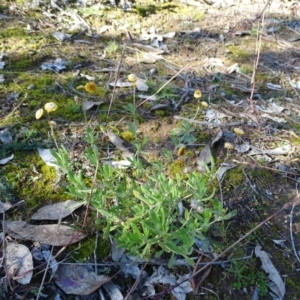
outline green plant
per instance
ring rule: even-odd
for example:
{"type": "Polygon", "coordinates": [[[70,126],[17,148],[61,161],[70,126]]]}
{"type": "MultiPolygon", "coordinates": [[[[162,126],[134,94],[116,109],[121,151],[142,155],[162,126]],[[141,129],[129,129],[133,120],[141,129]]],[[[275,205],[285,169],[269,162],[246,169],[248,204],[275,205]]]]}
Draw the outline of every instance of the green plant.
{"type": "Polygon", "coordinates": [[[267,293],[267,289],[269,282],[268,276],[263,272],[261,271],[256,270],[251,264],[251,263],[244,261],[240,261],[233,259],[230,268],[226,271],[230,274],[233,275],[234,279],[233,287],[238,290],[239,290],[244,287],[251,286],[259,286],[260,296],[265,296],[267,293]]]}
{"type": "Polygon", "coordinates": [[[194,126],[190,123],[191,122],[183,121],[180,127],[173,129],[171,135],[173,144],[177,147],[181,144],[194,144],[197,140],[197,138],[193,134],[195,130],[194,126]]]}
{"type": "Polygon", "coordinates": [[[92,130],[88,127],[86,138],[88,145],[85,155],[91,166],[95,170],[96,180],[89,184],[80,171],[76,173],[71,170],[71,165],[68,159],[68,150],[63,147],[52,153],[56,160],[57,165],[67,176],[69,183],[67,187],[69,194],[86,203],[90,203],[102,216],[97,222],[103,229],[106,237],[110,233],[114,234],[116,242],[132,254],[146,259],[153,255],[158,257],[165,253],[170,254],[169,266],[172,266],[176,254],[185,258],[193,266],[190,256],[192,252],[195,238],[204,239],[204,234],[213,223],[228,219],[235,215],[235,211],[227,213],[220,202],[214,198],[214,192],[208,193],[207,185],[214,176],[214,170],[208,170],[209,175],[197,173],[187,174],[184,179],[178,174],[173,178],[169,178],[164,174],[165,166],[162,162],[150,164],[146,171],[139,157],[132,158],[133,175],[128,177],[128,172],[114,168],[109,164],[99,165],[100,154],[96,145],[99,136],[92,135],[92,130]],[[183,210],[178,207],[183,206],[183,210]],[[201,211],[197,208],[201,207],[201,211]]]}
{"type": "Polygon", "coordinates": [[[106,52],[110,54],[114,54],[115,53],[119,50],[119,46],[117,42],[114,40],[110,41],[109,41],[105,49],[106,52]]]}
{"type": "Polygon", "coordinates": [[[148,92],[149,94],[156,94],[156,97],[157,100],[164,99],[173,99],[176,97],[178,97],[178,92],[177,94],[175,88],[169,85],[167,85],[160,90],[157,94],[156,93],[160,88],[161,84],[155,80],[151,79],[147,79],[146,83],[149,87],[148,92]]]}

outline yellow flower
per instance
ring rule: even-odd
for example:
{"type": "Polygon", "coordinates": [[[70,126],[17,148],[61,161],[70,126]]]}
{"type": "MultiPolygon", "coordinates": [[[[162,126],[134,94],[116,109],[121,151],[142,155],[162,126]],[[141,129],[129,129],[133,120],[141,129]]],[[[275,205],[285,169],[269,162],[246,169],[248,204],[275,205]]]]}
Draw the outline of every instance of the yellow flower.
{"type": "Polygon", "coordinates": [[[127,78],[128,81],[133,83],[137,81],[137,78],[135,74],[129,74],[127,78]]]}
{"type": "Polygon", "coordinates": [[[45,104],[44,109],[49,113],[56,111],[58,107],[57,104],[56,104],[53,102],[49,102],[45,104]]]}
{"type": "Polygon", "coordinates": [[[95,93],[97,90],[97,85],[93,82],[88,82],[87,84],[86,82],[85,88],[86,92],[90,93],[91,94],[95,93]]]}
{"type": "Polygon", "coordinates": [[[227,149],[233,149],[234,148],[233,144],[229,142],[225,142],[224,144],[224,148],[227,149]]]}
{"type": "Polygon", "coordinates": [[[35,116],[35,117],[37,120],[41,118],[43,115],[44,111],[41,107],[41,109],[37,110],[35,116]]]}
{"type": "Polygon", "coordinates": [[[208,103],[204,101],[202,101],[201,104],[202,107],[207,108],[208,107],[208,103]]]}
{"type": "Polygon", "coordinates": [[[201,98],[202,94],[200,90],[195,90],[194,93],[194,98],[198,99],[201,98]]]}
{"type": "Polygon", "coordinates": [[[233,129],[234,133],[237,133],[235,134],[242,136],[240,135],[244,135],[245,132],[241,129],[239,128],[235,128],[233,129]]]}

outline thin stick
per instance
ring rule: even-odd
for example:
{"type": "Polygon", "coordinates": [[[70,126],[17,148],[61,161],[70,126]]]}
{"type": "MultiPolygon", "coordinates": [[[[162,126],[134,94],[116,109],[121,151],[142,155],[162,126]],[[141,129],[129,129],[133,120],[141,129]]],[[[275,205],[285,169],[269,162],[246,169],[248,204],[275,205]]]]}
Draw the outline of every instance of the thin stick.
{"type": "Polygon", "coordinates": [[[249,121],[244,121],[228,123],[221,123],[217,124],[209,122],[204,121],[200,121],[192,119],[184,118],[186,117],[176,116],[175,114],[174,119],[183,120],[191,123],[208,126],[211,127],[225,127],[238,126],[246,123],[249,121]]]}
{"type": "Polygon", "coordinates": [[[262,23],[262,29],[259,33],[259,30],[257,35],[258,39],[258,42],[256,52],[256,58],[254,59],[253,70],[251,81],[251,91],[249,100],[252,113],[255,113],[255,110],[253,98],[255,87],[255,81],[256,71],[257,69],[260,56],[262,40],[263,30],[264,26],[264,22],[266,11],[267,8],[270,3],[270,0],[269,0],[266,5],[261,15],[262,20],[261,25],[262,23]]]}
{"type": "MultiPolygon", "coordinates": [[[[292,248],[294,252],[294,254],[299,263],[300,263],[300,259],[298,253],[297,253],[294,241],[293,232],[293,213],[295,205],[295,202],[292,206],[292,208],[290,214],[290,236],[291,240],[292,248]]],[[[297,190],[297,195],[299,198],[298,188],[297,190]]],[[[296,185],[298,185],[297,183],[296,185]]]]}
{"type": "Polygon", "coordinates": [[[107,114],[107,118],[110,114],[112,105],[115,99],[116,89],[116,84],[119,77],[120,72],[122,63],[125,53],[126,46],[124,43],[122,53],[118,64],[115,73],[115,79],[113,89],[111,100],[109,106],[109,108],[107,114]]]}
{"type": "Polygon", "coordinates": [[[51,250],[47,263],[46,268],[45,268],[42,280],[37,294],[36,299],[37,300],[39,299],[43,286],[44,282],[46,277],[47,271],[49,268],[50,259],[51,260],[53,260],[52,255],[54,247],[53,245],[51,249],[51,250]]]}

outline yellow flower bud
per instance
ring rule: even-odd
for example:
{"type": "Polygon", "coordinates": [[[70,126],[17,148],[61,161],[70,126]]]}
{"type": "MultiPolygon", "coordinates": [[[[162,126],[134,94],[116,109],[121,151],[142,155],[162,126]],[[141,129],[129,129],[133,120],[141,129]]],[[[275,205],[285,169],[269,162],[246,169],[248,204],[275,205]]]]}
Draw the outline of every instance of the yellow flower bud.
{"type": "Polygon", "coordinates": [[[56,104],[53,102],[49,102],[45,104],[44,109],[49,113],[56,111],[58,107],[57,104],[56,104]]]}
{"type": "Polygon", "coordinates": [[[237,133],[235,134],[242,136],[240,135],[244,135],[245,132],[241,129],[239,128],[235,128],[233,129],[234,133],[237,133]]]}
{"type": "Polygon", "coordinates": [[[207,108],[208,107],[208,103],[204,101],[202,101],[201,104],[202,107],[207,108]]]}
{"type": "Polygon", "coordinates": [[[201,98],[202,94],[200,90],[195,90],[194,93],[194,98],[199,99],[201,98]]]}
{"type": "Polygon", "coordinates": [[[234,145],[233,144],[229,142],[225,142],[224,144],[224,148],[227,149],[233,149],[234,147],[234,145]]]}
{"type": "Polygon", "coordinates": [[[41,107],[41,109],[37,110],[35,116],[35,117],[37,120],[41,118],[43,115],[44,111],[41,107]]]}
{"type": "Polygon", "coordinates": [[[135,74],[129,74],[127,78],[128,81],[133,83],[134,82],[138,81],[137,80],[137,78],[135,74]]]}

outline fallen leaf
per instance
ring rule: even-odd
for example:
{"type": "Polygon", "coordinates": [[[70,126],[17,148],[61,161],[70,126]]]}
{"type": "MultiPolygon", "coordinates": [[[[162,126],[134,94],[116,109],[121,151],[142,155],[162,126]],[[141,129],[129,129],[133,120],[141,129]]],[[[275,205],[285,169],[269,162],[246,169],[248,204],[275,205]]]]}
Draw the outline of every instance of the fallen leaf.
{"type": "Polygon", "coordinates": [[[56,60],[43,63],[41,66],[41,69],[44,70],[48,70],[52,71],[59,72],[67,68],[67,62],[64,60],[60,58],[57,58],[56,60]]]}
{"type": "Polygon", "coordinates": [[[197,169],[201,172],[205,172],[207,169],[207,165],[212,162],[211,161],[212,154],[209,146],[207,144],[201,151],[198,159],[197,160],[197,165],[198,163],[197,169]]]}
{"type": "Polygon", "coordinates": [[[32,256],[29,250],[26,246],[20,244],[8,243],[6,249],[6,260],[5,262],[8,273],[14,279],[21,284],[25,285],[30,283],[33,274],[32,269],[33,271],[33,263],[32,256]]]}
{"type": "Polygon", "coordinates": [[[114,145],[117,149],[121,150],[124,158],[128,158],[132,159],[133,158],[133,154],[129,149],[124,146],[124,141],[119,137],[111,131],[110,130],[107,134],[111,143],[114,144],[114,145]]]}
{"type": "Polygon", "coordinates": [[[263,149],[257,148],[251,145],[251,150],[249,154],[248,152],[249,157],[251,155],[263,154],[272,155],[287,155],[292,152],[292,148],[291,145],[284,145],[284,146],[273,149],[267,150],[269,149],[263,149]]]}
{"type": "Polygon", "coordinates": [[[9,210],[12,206],[13,208],[13,205],[9,203],[6,203],[0,202],[0,213],[4,213],[2,212],[9,210]]]}
{"type": "Polygon", "coordinates": [[[244,143],[240,145],[235,145],[234,148],[238,153],[244,153],[248,151],[249,151],[249,150],[251,147],[249,143],[244,143]]]}
{"type": "MultiPolygon", "coordinates": [[[[185,278],[185,276],[178,279],[165,268],[161,266],[156,269],[149,279],[145,282],[144,286],[150,287],[149,291],[151,291],[151,293],[155,292],[154,285],[167,285],[172,286],[176,285],[180,282],[185,278]]],[[[173,289],[171,289],[171,291],[174,297],[178,300],[183,300],[186,298],[186,294],[192,291],[193,290],[189,281],[188,280],[181,283],[181,284],[177,286],[173,289]]],[[[186,277],[188,276],[187,274],[186,277]]]]}
{"type": "Polygon", "coordinates": [[[215,143],[216,143],[221,139],[223,135],[223,131],[221,130],[219,130],[217,134],[213,140],[212,139],[211,146],[213,147],[215,143]]]}
{"type": "Polygon", "coordinates": [[[72,244],[77,242],[87,236],[79,231],[74,231],[71,227],[63,225],[52,224],[48,225],[32,225],[27,223],[23,221],[6,221],[4,225],[7,230],[9,235],[15,238],[19,239],[23,239],[36,241],[41,243],[48,244],[54,246],[64,246],[72,244]]]}
{"type": "Polygon", "coordinates": [[[270,114],[265,113],[261,115],[261,117],[270,119],[275,122],[278,123],[284,123],[288,122],[283,118],[275,117],[268,115],[270,114]]]}
{"type": "Polygon", "coordinates": [[[72,35],[70,34],[66,34],[62,32],[54,32],[53,34],[52,32],[52,36],[55,38],[60,41],[64,41],[69,39],[69,37],[70,39],[72,35]]]}
{"type": "Polygon", "coordinates": [[[124,300],[124,298],[120,291],[118,286],[114,284],[110,281],[109,282],[105,282],[103,285],[103,287],[108,294],[111,300],[124,300]]]}
{"type": "Polygon", "coordinates": [[[104,101],[100,101],[96,102],[92,101],[85,101],[82,105],[83,112],[84,111],[86,111],[90,109],[94,106],[99,106],[104,103],[104,101]]]}
{"type": "Polygon", "coordinates": [[[80,73],[80,76],[88,80],[89,81],[94,81],[97,79],[93,76],[91,76],[87,74],[80,73]]]}
{"type": "Polygon", "coordinates": [[[106,282],[110,281],[110,277],[103,275],[98,275],[86,266],[82,266],[75,264],[65,264],[63,265],[59,265],[58,269],[54,276],[55,283],[67,294],[84,295],[88,295],[96,290],[106,282]]]}
{"type": "Polygon", "coordinates": [[[216,175],[218,181],[221,182],[223,178],[225,173],[229,170],[236,167],[236,165],[232,163],[222,163],[220,166],[220,167],[217,172],[216,175]]]}
{"type": "Polygon", "coordinates": [[[12,154],[12,155],[6,158],[0,160],[0,165],[4,165],[8,163],[8,162],[14,158],[14,154],[12,154]]]}
{"type": "Polygon", "coordinates": [[[33,215],[31,219],[36,220],[59,220],[69,215],[75,210],[83,205],[85,203],[81,202],[72,200],[68,200],[58,203],[57,203],[50,205],[45,206],[41,208],[33,215]]]}
{"type": "Polygon", "coordinates": [[[158,98],[154,95],[145,95],[141,94],[137,96],[139,97],[138,98],[142,99],[146,99],[152,101],[156,101],[157,99],[158,98]]]}
{"type": "Polygon", "coordinates": [[[274,90],[282,90],[282,86],[275,84],[270,83],[266,83],[266,87],[269,89],[274,90]]]}
{"type": "Polygon", "coordinates": [[[38,151],[40,156],[45,163],[49,166],[56,167],[56,159],[51,155],[53,154],[51,154],[49,149],[38,148],[38,151]]]}
{"type": "Polygon", "coordinates": [[[44,259],[48,264],[49,268],[50,266],[52,270],[52,274],[53,276],[56,272],[58,268],[58,262],[54,259],[53,255],[52,255],[50,250],[44,250],[43,252],[42,250],[42,255],[44,259]]]}
{"type": "Polygon", "coordinates": [[[6,129],[2,130],[0,132],[0,139],[3,144],[8,144],[12,142],[12,136],[10,132],[6,129]]]}
{"type": "Polygon", "coordinates": [[[262,265],[262,269],[267,273],[269,278],[274,284],[270,284],[268,285],[271,290],[280,298],[277,299],[284,299],[285,291],[285,285],[277,270],[274,266],[268,255],[265,251],[261,250],[263,248],[259,245],[258,244],[255,248],[255,255],[261,259],[262,265]]]}
{"type": "Polygon", "coordinates": [[[115,82],[117,83],[113,82],[109,83],[110,86],[115,87],[113,86],[120,87],[131,87],[132,85],[133,84],[126,79],[128,78],[120,78],[115,82]]]}
{"type": "Polygon", "coordinates": [[[141,79],[142,78],[137,77],[136,86],[137,90],[142,91],[146,91],[150,88],[149,87],[146,83],[145,80],[141,79]]]}

